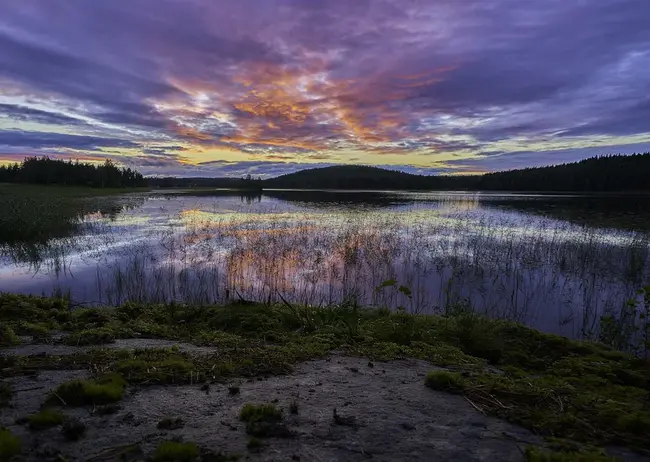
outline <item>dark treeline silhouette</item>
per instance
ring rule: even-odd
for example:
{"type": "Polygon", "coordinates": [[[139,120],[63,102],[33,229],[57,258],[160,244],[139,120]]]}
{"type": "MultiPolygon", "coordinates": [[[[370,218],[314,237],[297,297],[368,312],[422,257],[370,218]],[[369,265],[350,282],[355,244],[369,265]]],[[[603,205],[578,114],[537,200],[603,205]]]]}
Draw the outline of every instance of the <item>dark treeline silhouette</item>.
{"type": "Polygon", "coordinates": [[[405,190],[493,190],[516,191],[547,191],[610,192],[650,191],[650,153],[644,154],[600,156],[577,162],[545,167],[537,167],[478,175],[460,176],[433,176],[417,175],[365,166],[337,166],[306,170],[262,181],[264,188],[308,189],[405,190]]]}
{"type": "Polygon", "coordinates": [[[86,186],[99,188],[146,187],[148,182],[141,173],[129,168],[118,168],[111,160],[107,160],[101,165],[52,159],[45,157],[28,157],[23,162],[5,166],[0,166],[0,183],[17,183],[55,185],[65,185],[86,186]]]}
{"type": "Polygon", "coordinates": [[[197,177],[152,177],[148,178],[150,186],[158,188],[228,188],[239,189],[262,190],[262,180],[249,175],[244,178],[231,178],[223,177],[219,178],[197,177]]]}

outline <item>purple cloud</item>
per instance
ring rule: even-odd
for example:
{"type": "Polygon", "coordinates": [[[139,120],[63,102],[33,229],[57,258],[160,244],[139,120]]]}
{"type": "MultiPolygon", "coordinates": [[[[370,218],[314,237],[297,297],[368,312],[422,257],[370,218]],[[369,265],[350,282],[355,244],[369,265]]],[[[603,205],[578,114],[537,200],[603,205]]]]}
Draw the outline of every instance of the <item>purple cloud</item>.
{"type": "Polygon", "coordinates": [[[401,155],[391,165],[430,171],[488,171],[507,167],[547,164],[561,158],[579,159],[591,155],[629,151],[650,141],[650,10],[643,0],[593,0],[589,2],[497,0],[437,0],[406,2],[399,0],[242,0],[237,2],[198,0],[137,0],[130,2],[71,0],[64,3],[36,0],[5,4],[0,21],[0,155],[24,148],[41,152],[74,149],[91,153],[99,149],[131,149],[121,159],[145,171],[193,175],[200,171],[229,173],[203,162],[207,151],[214,162],[226,151],[240,157],[239,165],[275,173],[316,161],[356,161],[384,165],[386,156],[401,155]]]}

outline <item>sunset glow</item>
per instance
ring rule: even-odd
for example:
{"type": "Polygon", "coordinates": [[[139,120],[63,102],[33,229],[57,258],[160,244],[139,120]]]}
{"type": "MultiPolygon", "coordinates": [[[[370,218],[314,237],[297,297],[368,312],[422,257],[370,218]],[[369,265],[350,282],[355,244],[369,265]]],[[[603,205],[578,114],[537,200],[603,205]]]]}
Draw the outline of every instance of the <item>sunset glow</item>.
{"type": "Polygon", "coordinates": [[[516,0],[413,1],[383,0],[272,0],[206,1],[143,0],[135,2],[71,0],[64,2],[28,0],[4,4],[0,29],[0,164],[19,161],[26,156],[44,155],[101,162],[107,158],[150,175],[208,176],[277,175],[309,167],[342,164],[376,165],[424,174],[465,174],[573,161],[602,154],[650,151],[650,10],[643,0],[569,2],[558,0],[527,2],[516,0]]]}

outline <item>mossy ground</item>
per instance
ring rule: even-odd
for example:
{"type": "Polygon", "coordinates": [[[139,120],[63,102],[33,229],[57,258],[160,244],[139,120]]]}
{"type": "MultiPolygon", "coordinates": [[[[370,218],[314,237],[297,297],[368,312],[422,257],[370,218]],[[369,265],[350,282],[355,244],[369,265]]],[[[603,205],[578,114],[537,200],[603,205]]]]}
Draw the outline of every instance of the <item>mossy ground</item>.
{"type": "Polygon", "coordinates": [[[130,384],[197,383],[226,380],[231,377],[254,376],[289,373],[297,362],[326,356],[333,350],[378,361],[405,358],[421,359],[450,370],[444,373],[434,372],[426,381],[434,389],[461,393],[480,411],[502,417],[548,437],[561,436],[585,443],[603,446],[612,444],[648,450],[650,426],[650,367],[648,362],[595,343],[580,342],[544,333],[514,323],[487,319],[467,312],[448,317],[419,315],[348,307],[316,308],[238,303],[223,306],[147,305],[129,304],[114,308],[70,310],[65,300],[0,294],[0,316],[8,328],[17,331],[29,323],[48,328],[44,335],[54,331],[67,331],[66,343],[89,344],[136,336],[162,338],[218,347],[213,353],[197,356],[175,348],[139,350],[97,349],[67,356],[19,357],[3,360],[6,375],[18,375],[41,369],[85,369],[96,371],[97,379],[64,384],[55,392],[70,405],[102,404],[119,400],[124,390],[122,378],[130,384]]]}

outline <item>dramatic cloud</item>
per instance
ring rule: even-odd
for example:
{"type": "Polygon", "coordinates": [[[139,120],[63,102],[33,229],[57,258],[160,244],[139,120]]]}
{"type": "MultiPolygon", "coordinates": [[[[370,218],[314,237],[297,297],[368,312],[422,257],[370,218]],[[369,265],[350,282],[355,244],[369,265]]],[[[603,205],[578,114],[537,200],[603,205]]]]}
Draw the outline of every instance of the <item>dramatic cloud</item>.
{"type": "Polygon", "coordinates": [[[65,1],[32,0],[5,4],[0,22],[0,160],[25,152],[90,158],[100,152],[151,174],[275,174],[318,165],[362,163],[426,172],[477,172],[579,159],[593,155],[647,149],[650,142],[650,12],[643,0],[593,0],[589,2],[497,0],[312,0],[241,0],[236,2],[209,0],[65,1]]]}

